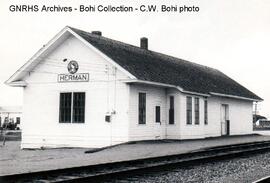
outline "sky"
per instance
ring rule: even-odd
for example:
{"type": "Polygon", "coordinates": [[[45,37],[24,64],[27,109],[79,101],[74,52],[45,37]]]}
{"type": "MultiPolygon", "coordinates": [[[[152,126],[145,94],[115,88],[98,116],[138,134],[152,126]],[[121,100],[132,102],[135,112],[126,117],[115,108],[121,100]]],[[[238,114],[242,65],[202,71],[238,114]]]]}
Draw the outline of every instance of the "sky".
{"type": "Polygon", "coordinates": [[[270,84],[269,80],[270,58],[269,50],[270,36],[270,0],[218,0],[204,0],[200,2],[196,0],[176,1],[171,0],[163,1],[131,1],[127,0],[123,1],[93,1],[79,0],[75,1],[65,0],[44,1],[18,0],[1,0],[0,3],[0,61],[1,65],[0,70],[0,106],[13,105],[23,105],[23,89],[6,86],[4,82],[59,31],[67,25],[88,31],[100,30],[104,36],[138,46],[140,37],[148,37],[149,41],[149,49],[218,69],[265,100],[257,105],[260,114],[270,118],[270,84]],[[117,5],[134,6],[138,7],[142,5],[157,5],[158,7],[162,5],[195,6],[199,7],[199,12],[161,12],[149,13],[136,12],[130,13],[70,12],[66,13],[60,12],[11,12],[8,8],[12,5],[26,5],[51,6],[55,5],[66,6],[79,7],[79,5],[117,5]]]}

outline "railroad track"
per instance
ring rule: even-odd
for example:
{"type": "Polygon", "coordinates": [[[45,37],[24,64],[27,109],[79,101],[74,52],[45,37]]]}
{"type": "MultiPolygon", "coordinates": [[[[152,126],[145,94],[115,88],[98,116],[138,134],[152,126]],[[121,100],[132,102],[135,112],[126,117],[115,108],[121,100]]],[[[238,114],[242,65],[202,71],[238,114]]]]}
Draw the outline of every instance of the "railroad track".
{"type": "Polygon", "coordinates": [[[255,142],[242,144],[231,145],[204,149],[187,153],[174,155],[170,155],[158,157],[146,158],[134,160],[108,163],[96,165],[85,166],[45,171],[28,173],[11,175],[0,176],[0,182],[5,182],[9,183],[14,182],[37,182],[42,183],[53,182],[57,183],[70,182],[101,182],[105,180],[113,179],[117,177],[138,174],[147,172],[162,171],[172,168],[178,168],[198,164],[212,161],[216,161],[224,159],[233,158],[245,155],[249,155],[255,153],[269,151],[270,149],[270,141],[263,141],[259,142],[255,142]]]}

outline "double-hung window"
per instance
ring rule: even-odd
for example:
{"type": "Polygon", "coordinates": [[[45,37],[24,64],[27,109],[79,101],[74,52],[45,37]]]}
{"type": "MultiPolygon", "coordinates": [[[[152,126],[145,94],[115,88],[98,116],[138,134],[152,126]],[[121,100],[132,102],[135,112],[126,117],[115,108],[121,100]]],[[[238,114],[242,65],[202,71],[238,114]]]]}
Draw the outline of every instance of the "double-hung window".
{"type": "Polygon", "coordinates": [[[169,107],[169,124],[174,124],[174,96],[170,96],[169,101],[170,102],[169,105],[170,109],[169,107]]]}
{"type": "Polygon", "coordinates": [[[206,98],[204,101],[204,124],[207,125],[208,123],[208,102],[206,98]]]}
{"type": "Polygon", "coordinates": [[[84,123],[85,121],[85,92],[66,92],[64,93],[60,93],[60,97],[59,116],[59,122],[62,123],[84,123]]]}
{"type": "Polygon", "coordinates": [[[191,123],[192,125],[192,97],[188,96],[187,95],[186,102],[186,123],[190,125],[191,123]]]}
{"type": "Polygon", "coordinates": [[[139,93],[139,98],[138,111],[139,109],[138,118],[138,123],[141,124],[146,124],[146,93],[139,93]]]}
{"type": "Polygon", "coordinates": [[[195,124],[197,124],[197,126],[200,122],[200,112],[199,107],[200,109],[199,104],[199,98],[197,97],[195,97],[195,124]]]}

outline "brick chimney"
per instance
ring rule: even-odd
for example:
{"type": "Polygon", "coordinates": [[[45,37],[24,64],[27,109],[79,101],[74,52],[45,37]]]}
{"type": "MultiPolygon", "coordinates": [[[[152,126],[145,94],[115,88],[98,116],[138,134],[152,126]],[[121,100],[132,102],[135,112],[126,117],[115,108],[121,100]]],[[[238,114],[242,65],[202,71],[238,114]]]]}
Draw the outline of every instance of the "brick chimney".
{"type": "Polygon", "coordinates": [[[92,31],[92,34],[99,35],[97,36],[102,36],[102,32],[100,31],[92,31]]]}
{"type": "Polygon", "coordinates": [[[140,40],[140,47],[144,49],[148,50],[148,39],[146,37],[142,37],[140,40]]]}

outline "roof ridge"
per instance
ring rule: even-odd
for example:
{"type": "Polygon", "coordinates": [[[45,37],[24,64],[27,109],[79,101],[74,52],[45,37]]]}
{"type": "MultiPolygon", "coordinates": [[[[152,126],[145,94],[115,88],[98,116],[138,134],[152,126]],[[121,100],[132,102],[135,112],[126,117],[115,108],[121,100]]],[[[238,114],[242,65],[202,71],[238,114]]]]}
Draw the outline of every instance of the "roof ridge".
{"type": "Polygon", "coordinates": [[[201,67],[203,68],[215,70],[215,71],[220,72],[220,71],[214,68],[197,63],[173,56],[163,53],[151,50],[146,50],[138,46],[127,43],[110,38],[103,36],[99,36],[87,31],[85,31],[81,29],[76,28],[68,26],[66,26],[70,28],[81,32],[99,39],[103,39],[105,41],[109,41],[113,43],[114,42],[115,42],[122,45],[126,48],[130,47],[130,46],[138,50],[138,51],[147,52],[154,54],[156,54],[167,57],[171,60],[167,60],[174,63],[180,64],[182,63],[175,62],[174,58],[175,59],[181,62],[183,62],[201,67]]]}
{"type": "Polygon", "coordinates": [[[89,32],[79,29],[68,26],[70,28],[75,30],[80,31],[86,34],[93,36],[93,37],[102,39],[112,42],[116,42],[127,46],[131,46],[136,48],[143,49],[139,47],[131,44],[120,41],[113,39],[103,36],[96,35],[90,32],[89,32]]]}

